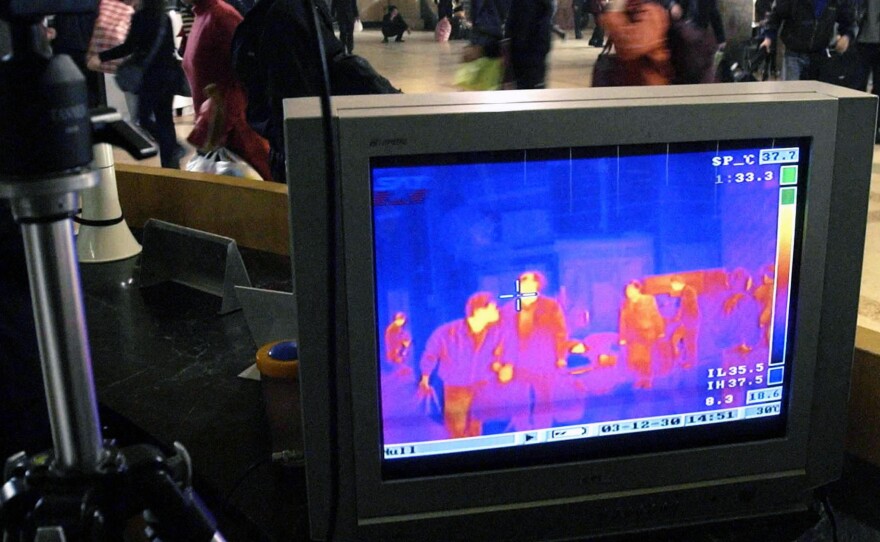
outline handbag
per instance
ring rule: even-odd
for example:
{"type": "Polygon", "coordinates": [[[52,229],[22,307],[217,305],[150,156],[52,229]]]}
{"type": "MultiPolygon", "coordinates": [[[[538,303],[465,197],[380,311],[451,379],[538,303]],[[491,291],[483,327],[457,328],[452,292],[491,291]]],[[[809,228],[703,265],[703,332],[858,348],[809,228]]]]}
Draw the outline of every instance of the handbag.
{"type": "Polygon", "coordinates": [[[598,56],[593,67],[591,83],[591,87],[611,87],[623,85],[623,68],[620,63],[619,57],[611,51],[613,45],[611,40],[609,39],[598,56]]]}
{"type": "MultiPolygon", "coordinates": [[[[100,53],[122,44],[125,40],[130,28],[130,19],[135,9],[118,0],[101,0],[99,4],[93,31],[89,41],[87,57],[96,56],[100,53]]],[[[124,62],[124,59],[115,59],[101,62],[100,71],[106,73],[115,73],[120,65],[124,62]]]]}
{"type": "Polygon", "coordinates": [[[814,66],[816,80],[856,90],[864,90],[865,80],[861,75],[862,71],[862,62],[855,47],[851,47],[841,54],[830,48],[825,49],[811,56],[811,62],[814,66]]]}
{"type": "Polygon", "coordinates": [[[192,91],[189,82],[183,69],[181,60],[175,57],[175,89],[174,94],[183,97],[192,97],[192,91]]]}
{"type": "Polygon", "coordinates": [[[247,162],[242,158],[233,152],[224,147],[218,147],[205,154],[196,154],[189,161],[186,166],[186,171],[210,173],[249,179],[254,180],[263,180],[259,173],[247,162]]]}
{"type": "Polygon", "coordinates": [[[142,87],[144,67],[139,63],[130,59],[118,67],[116,74],[116,81],[120,89],[126,92],[134,93],[138,93],[142,87]]]}
{"type": "Polygon", "coordinates": [[[185,167],[186,171],[208,173],[257,180],[264,180],[254,167],[243,158],[224,146],[226,135],[226,113],[223,94],[216,84],[209,84],[205,89],[206,99],[202,104],[193,129],[187,138],[188,142],[196,146],[200,150],[188,162],[185,167]]]}
{"type": "Polygon", "coordinates": [[[448,18],[445,17],[439,20],[435,28],[435,41],[440,42],[447,42],[449,39],[452,32],[452,25],[448,18]]]}
{"type": "Polygon", "coordinates": [[[485,90],[510,90],[516,88],[516,81],[512,70],[511,51],[511,41],[508,37],[497,41],[498,56],[487,56],[484,49],[478,46],[470,46],[465,49],[464,56],[466,60],[460,65],[455,75],[454,84],[466,90],[480,91],[485,90]],[[473,59],[474,53],[482,55],[473,59]]]}
{"type": "Polygon", "coordinates": [[[146,56],[141,59],[136,55],[132,55],[117,69],[116,76],[116,81],[120,89],[124,91],[137,94],[141,89],[146,68],[150,66],[157,53],[163,41],[166,30],[166,25],[170,25],[170,21],[166,18],[161,21],[157,35],[155,40],[146,56]]]}
{"type": "Polygon", "coordinates": [[[354,22],[354,32],[362,32],[364,29],[363,24],[360,18],[356,18],[354,22]]]}

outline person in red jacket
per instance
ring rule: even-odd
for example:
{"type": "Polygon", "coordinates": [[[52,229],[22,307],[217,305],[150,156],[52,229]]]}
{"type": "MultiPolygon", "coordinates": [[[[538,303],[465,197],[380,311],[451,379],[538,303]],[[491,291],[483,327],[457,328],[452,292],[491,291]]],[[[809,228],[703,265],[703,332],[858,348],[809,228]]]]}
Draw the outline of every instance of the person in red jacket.
{"type": "MultiPolygon", "coordinates": [[[[243,158],[265,179],[271,179],[268,142],[253,130],[246,121],[247,98],[244,89],[235,77],[231,61],[231,43],[235,29],[242,20],[242,16],[232,6],[221,0],[184,0],[194,6],[195,20],[189,35],[183,61],[183,67],[192,90],[193,105],[197,115],[206,99],[205,88],[214,83],[223,99],[223,106],[226,119],[223,129],[226,141],[221,144],[243,158]]],[[[195,146],[202,147],[207,141],[207,130],[199,128],[210,120],[196,117],[196,127],[188,140],[195,146]]]]}

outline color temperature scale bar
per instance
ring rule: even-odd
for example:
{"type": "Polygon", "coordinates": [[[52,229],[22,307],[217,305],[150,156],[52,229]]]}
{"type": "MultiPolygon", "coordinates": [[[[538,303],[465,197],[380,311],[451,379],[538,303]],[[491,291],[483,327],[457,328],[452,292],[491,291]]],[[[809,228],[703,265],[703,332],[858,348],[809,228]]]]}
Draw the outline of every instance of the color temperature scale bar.
{"type": "Polygon", "coordinates": [[[772,314],[771,318],[772,326],[770,337],[770,365],[781,365],[785,363],[787,346],[786,341],[790,312],[790,294],[794,247],[795,227],[797,207],[797,186],[789,186],[798,182],[798,165],[786,165],[780,167],[780,182],[777,235],[777,247],[775,269],[775,281],[772,314]]]}

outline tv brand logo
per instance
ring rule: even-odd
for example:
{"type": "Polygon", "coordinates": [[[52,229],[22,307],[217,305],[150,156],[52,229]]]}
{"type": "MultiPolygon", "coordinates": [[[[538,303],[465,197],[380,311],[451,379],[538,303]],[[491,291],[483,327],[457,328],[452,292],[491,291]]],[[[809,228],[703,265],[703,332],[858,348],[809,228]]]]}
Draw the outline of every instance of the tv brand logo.
{"type": "Polygon", "coordinates": [[[606,479],[602,474],[598,473],[591,473],[581,478],[581,484],[589,486],[594,485],[601,484],[603,485],[608,483],[612,480],[606,479]]]}
{"type": "Polygon", "coordinates": [[[392,138],[386,139],[376,138],[372,139],[369,143],[369,147],[373,148],[383,146],[402,146],[407,145],[408,142],[406,138],[401,137],[399,138],[392,138]]]}

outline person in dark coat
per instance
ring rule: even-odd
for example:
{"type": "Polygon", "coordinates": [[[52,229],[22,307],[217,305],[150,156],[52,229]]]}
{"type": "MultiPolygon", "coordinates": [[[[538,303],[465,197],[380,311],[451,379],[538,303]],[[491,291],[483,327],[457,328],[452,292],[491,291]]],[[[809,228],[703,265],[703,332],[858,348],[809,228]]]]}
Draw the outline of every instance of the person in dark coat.
{"type": "Polygon", "coordinates": [[[593,32],[589,41],[589,45],[595,47],[604,47],[605,39],[604,29],[600,23],[599,18],[605,6],[605,0],[588,0],[586,8],[593,17],[595,25],[593,32]]]}
{"type": "Polygon", "coordinates": [[[673,82],[678,84],[711,83],[715,81],[715,70],[714,59],[717,52],[726,48],[726,38],[717,0],[681,0],[672,2],[668,7],[673,24],[670,45],[673,57],[673,62],[676,72],[673,82]],[[682,24],[697,29],[699,38],[693,41],[685,39],[686,34],[681,34],[682,24]]]}
{"type": "Polygon", "coordinates": [[[783,62],[783,79],[788,80],[816,79],[819,62],[829,44],[834,40],[834,49],[842,55],[848,48],[855,35],[857,27],[853,5],[850,1],[822,0],[777,0],[772,7],[764,33],[764,38],[760,47],[769,50],[778,37],[785,46],[783,62]]]}
{"type": "Polygon", "coordinates": [[[354,31],[355,21],[359,16],[356,0],[332,0],[331,7],[331,13],[339,25],[340,39],[348,53],[352,53],[354,45],[354,31]]]}
{"type": "Polygon", "coordinates": [[[572,4],[575,39],[582,39],[583,35],[582,31],[589,19],[588,0],[573,0],[572,4]]]}
{"type": "MultiPolygon", "coordinates": [[[[316,54],[316,44],[311,20],[312,14],[303,0],[260,0],[254,9],[268,8],[265,17],[266,23],[259,39],[258,56],[266,72],[266,102],[269,113],[260,131],[270,143],[270,164],[273,180],[281,182],[286,180],[283,120],[283,99],[288,98],[318,96],[322,91],[321,81],[323,77],[321,61],[316,54]]],[[[328,63],[344,51],[344,46],[333,32],[331,16],[324,2],[316,2],[324,51],[328,63]]],[[[331,90],[334,94],[350,94],[347,89],[334,86],[331,90]]]]}
{"type": "Polygon", "coordinates": [[[404,32],[411,32],[408,25],[401,16],[396,6],[390,5],[383,19],[381,29],[383,36],[383,43],[387,43],[389,37],[395,36],[395,42],[403,42],[403,36],[404,32]]]}
{"type": "Polygon", "coordinates": [[[438,20],[444,18],[451,19],[453,15],[453,0],[437,0],[438,10],[438,20]]]}
{"type": "MultiPolygon", "coordinates": [[[[861,21],[857,42],[860,64],[860,72],[859,77],[855,83],[856,88],[863,91],[868,91],[869,78],[873,82],[869,92],[880,97],[880,0],[864,0],[864,15],[861,21]]],[[[880,135],[875,131],[875,142],[880,143],[880,135]]]]}
{"type": "Polygon", "coordinates": [[[550,0],[512,0],[505,27],[505,34],[511,41],[511,62],[517,89],[532,89],[545,88],[546,59],[551,47],[551,40],[553,4],[550,0]]]}
{"type": "Polygon", "coordinates": [[[146,60],[157,41],[158,47],[154,56],[148,65],[144,67],[143,84],[137,93],[138,97],[137,117],[139,125],[150,133],[158,142],[162,167],[179,169],[179,162],[185,153],[183,147],[177,142],[172,109],[174,95],[178,82],[178,68],[174,54],[173,32],[170,19],[164,9],[164,0],[143,0],[140,7],[132,17],[130,32],[124,43],[88,59],[89,68],[96,71],[100,69],[100,62],[132,55],[134,59],[146,60]],[[164,28],[160,41],[160,28],[164,28]]]}

